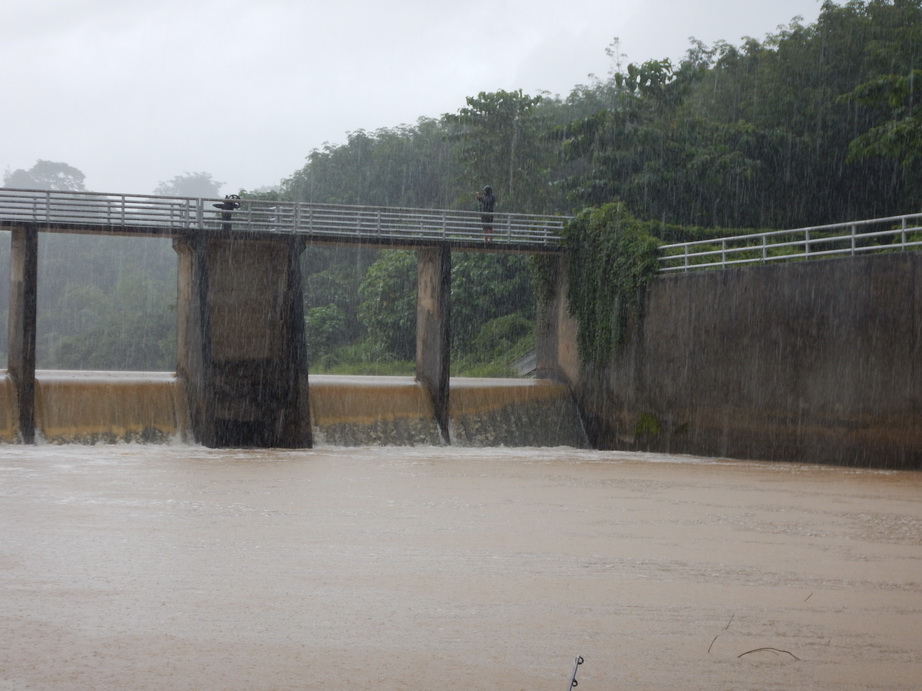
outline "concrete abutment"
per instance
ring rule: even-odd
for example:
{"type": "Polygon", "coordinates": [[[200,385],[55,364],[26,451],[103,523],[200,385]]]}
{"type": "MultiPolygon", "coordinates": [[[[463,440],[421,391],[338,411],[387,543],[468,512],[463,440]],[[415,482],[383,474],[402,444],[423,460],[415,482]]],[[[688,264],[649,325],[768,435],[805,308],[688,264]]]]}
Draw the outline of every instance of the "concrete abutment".
{"type": "MultiPolygon", "coordinates": [[[[826,463],[852,466],[922,469],[922,252],[903,252],[657,276],[647,289],[643,319],[633,325],[631,338],[604,367],[584,367],[565,350],[557,352],[557,367],[574,390],[592,444],[598,448],[681,453],[712,457],[826,463]]],[[[558,304],[550,330],[562,342],[574,343],[577,326],[558,304]]],[[[560,276],[558,292],[566,291],[566,276],[560,276]]]]}

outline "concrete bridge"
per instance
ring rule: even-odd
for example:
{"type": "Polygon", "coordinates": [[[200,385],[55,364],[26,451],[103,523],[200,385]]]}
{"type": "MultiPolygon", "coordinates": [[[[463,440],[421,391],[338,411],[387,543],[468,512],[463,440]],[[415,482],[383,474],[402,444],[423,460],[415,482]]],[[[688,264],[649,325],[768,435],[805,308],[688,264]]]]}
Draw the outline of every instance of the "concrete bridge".
{"type": "Polygon", "coordinates": [[[390,208],[263,201],[229,198],[225,200],[28,190],[0,189],[0,228],[12,230],[8,370],[16,391],[19,436],[30,444],[35,438],[35,360],[38,236],[40,232],[77,233],[171,238],[179,258],[177,375],[183,381],[193,438],[206,446],[304,447],[312,445],[302,291],[299,256],[308,244],[359,244],[418,251],[417,378],[429,392],[439,427],[447,440],[451,251],[560,253],[564,218],[544,215],[494,213],[487,228],[479,212],[390,208]]]}

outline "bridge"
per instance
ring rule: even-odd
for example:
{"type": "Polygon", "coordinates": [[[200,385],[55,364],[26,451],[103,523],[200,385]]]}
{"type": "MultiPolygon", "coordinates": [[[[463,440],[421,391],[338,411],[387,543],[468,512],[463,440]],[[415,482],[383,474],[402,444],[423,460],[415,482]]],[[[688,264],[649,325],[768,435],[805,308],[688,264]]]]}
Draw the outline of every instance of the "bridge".
{"type": "Polygon", "coordinates": [[[311,435],[300,254],[312,244],[350,244],[417,250],[418,266],[416,377],[429,394],[443,438],[448,439],[451,251],[455,250],[560,254],[563,250],[561,233],[568,218],[548,215],[493,213],[486,223],[480,212],[318,204],[233,198],[215,199],[14,189],[0,189],[0,228],[12,230],[8,371],[16,393],[19,433],[24,442],[34,441],[36,304],[39,233],[75,233],[170,238],[178,255],[177,377],[181,380],[193,438],[206,446],[311,446],[311,435]]]}
{"type": "MultiPolygon", "coordinates": [[[[47,232],[75,232],[179,238],[198,231],[213,235],[230,232],[241,237],[298,237],[314,243],[357,244],[410,249],[440,244],[459,249],[536,253],[558,253],[563,251],[562,231],[571,216],[493,213],[492,233],[486,236],[480,212],[254,200],[236,200],[0,188],[0,229],[30,225],[47,232]],[[221,209],[230,202],[234,209],[221,209]]],[[[659,272],[668,273],[855,255],[872,252],[922,248],[922,213],[783,230],[763,231],[659,246],[659,272]]]]}
{"type": "Polygon", "coordinates": [[[485,234],[481,214],[476,211],[438,210],[237,199],[211,199],[161,196],[8,189],[0,189],[0,227],[7,228],[29,224],[45,232],[77,232],[123,235],[181,237],[197,231],[214,235],[229,231],[238,236],[261,237],[296,237],[311,242],[375,245],[397,248],[415,248],[437,244],[459,249],[483,249],[487,242],[491,251],[522,252],[558,252],[562,250],[561,231],[568,218],[563,216],[504,213],[494,213],[489,234],[485,234]]]}

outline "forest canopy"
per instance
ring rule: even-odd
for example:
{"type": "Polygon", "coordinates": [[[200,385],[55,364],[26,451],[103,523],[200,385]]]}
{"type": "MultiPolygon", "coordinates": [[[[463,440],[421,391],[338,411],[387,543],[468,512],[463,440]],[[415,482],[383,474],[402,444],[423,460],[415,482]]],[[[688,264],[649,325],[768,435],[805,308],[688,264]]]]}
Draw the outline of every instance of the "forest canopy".
{"type": "Polygon", "coordinates": [[[567,97],[501,91],[468,97],[459,112],[394,128],[350,133],[345,143],[312,150],[302,168],[281,183],[283,197],[305,201],[441,208],[473,208],[473,191],[486,183],[495,187],[503,210],[573,214],[585,207],[621,201],[636,217],[692,226],[786,228],[917,211],[922,203],[922,117],[919,82],[922,68],[922,2],[918,0],[856,0],[840,5],[826,1],[815,24],[805,25],[797,19],[760,41],[749,37],[740,46],[721,41],[709,46],[693,39],[682,61],[656,60],[623,66],[617,38],[608,49],[613,64],[609,77],[575,87],[567,97]]]}

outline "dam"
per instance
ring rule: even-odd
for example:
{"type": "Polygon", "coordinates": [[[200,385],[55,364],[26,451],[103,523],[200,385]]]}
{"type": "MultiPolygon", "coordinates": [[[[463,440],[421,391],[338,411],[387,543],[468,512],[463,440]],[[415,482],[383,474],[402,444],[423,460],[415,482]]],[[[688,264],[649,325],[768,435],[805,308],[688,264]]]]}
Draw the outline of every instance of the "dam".
{"type": "Polygon", "coordinates": [[[567,301],[567,257],[560,233],[567,218],[497,214],[494,233],[485,239],[477,213],[336,206],[242,200],[211,200],[0,189],[0,227],[11,229],[9,359],[0,414],[7,440],[75,438],[64,418],[78,392],[95,386],[111,402],[79,411],[110,419],[87,425],[86,438],[159,439],[173,435],[209,447],[310,447],[316,438],[332,444],[433,443],[464,445],[567,445],[614,449],[900,469],[922,469],[922,380],[918,365],[922,348],[922,213],[782,231],[771,231],[659,246],[659,270],[643,293],[641,316],[628,325],[632,335],[608,361],[585,363],[576,349],[578,325],[567,301]],[[171,238],[178,262],[176,371],[140,381],[139,375],[69,375],[36,371],[35,355],[38,235],[57,232],[171,238]],[[313,242],[413,249],[417,262],[415,377],[402,380],[308,380],[299,256],[313,242]],[[557,268],[549,295],[542,297],[537,310],[535,382],[478,382],[450,376],[452,252],[541,253],[557,268]],[[154,416],[148,423],[121,420],[131,412],[154,416]],[[149,391],[153,403],[141,403],[140,390],[149,391]],[[513,410],[534,421],[522,424],[513,410]]]}
{"type": "MultiPolygon", "coordinates": [[[[190,438],[181,379],[169,372],[36,371],[36,439],[46,443],[166,443],[195,441],[190,438]]],[[[583,449],[589,445],[569,388],[560,382],[529,379],[478,379],[454,378],[450,384],[449,443],[458,446],[566,446],[583,449]]],[[[431,400],[423,386],[412,377],[314,375],[311,379],[310,403],[313,438],[322,446],[384,446],[443,445],[431,400]]],[[[0,442],[15,443],[16,437],[14,390],[9,375],[0,375],[0,442]]]]}
{"type": "Polygon", "coordinates": [[[0,228],[11,229],[8,373],[4,387],[9,436],[20,441],[76,438],[79,416],[94,413],[104,418],[87,426],[86,438],[155,438],[165,434],[165,420],[174,419],[174,428],[184,438],[208,447],[311,447],[315,429],[331,439],[361,439],[356,422],[374,416],[387,435],[404,443],[431,442],[431,430],[422,418],[434,420],[443,443],[506,443],[500,439],[485,442],[479,419],[508,409],[513,399],[537,412],[552,399],[570,400],[565,424],[535,425],[534,430],[576,429],[570,391],[556,383],[486,384],[477,395],[469,384],[457,385],[459,403],[450,403],[451,251],[559,253],[563,217],[495,213],[492,233],[486,239],[479,214],[439,210],[377,208],[246,200],[230,196],[224,200],[4,189],[0,193],[0,228]],[[38,317],[36,305],[39,235],[45,233],[86,233],[98,235],[171,238],[178,260],[176,379],[158,374],[145,383],[138,375],[73,375],[37,372],[35,350],[38,317]],[[331,388],[320,381],[318,394],[309,387],[300,256],[309,244],[351,244],[411,249],[417,253],[416,372],[413,382],[379,382],[376,391],[407,405],[396,411],[382,411],[368,394],[370,382],[342,384],[340,404],[326,404],[323,393],[331,388]],[[61,411],[77,411],[74,402],[95,387],[102,400],[73,415],[74,425],[64,424],[61,411]],[[175,406],[169,414],[160,412],[148,423],[120,419],[164,404],[175,406]],[[330,425],[312,423],[312,404],[330,425]],[[344,415],[341,401],[351,401],[360,406],[344,415]],[[484,389],[494,393],[495,404],[485,404],[484,389]],[[154,403],[140,403],[147,392],[154,403]]]}

